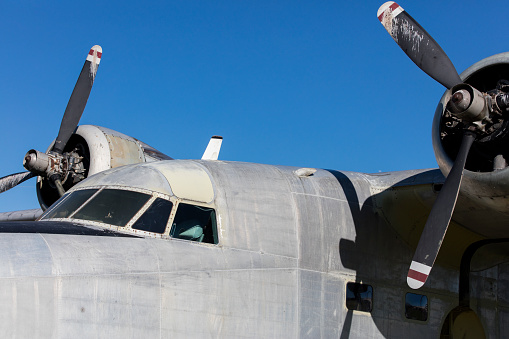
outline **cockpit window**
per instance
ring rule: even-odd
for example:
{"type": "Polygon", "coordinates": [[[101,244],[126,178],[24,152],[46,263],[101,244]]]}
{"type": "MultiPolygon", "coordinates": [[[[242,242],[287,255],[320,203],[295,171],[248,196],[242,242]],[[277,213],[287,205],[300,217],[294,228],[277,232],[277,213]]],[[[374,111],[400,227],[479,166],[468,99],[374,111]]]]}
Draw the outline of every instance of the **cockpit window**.
{"type": "Polygon", "coordinates": [[[99,190],[97,189],[85,189],[83,190],[75,191],[67,197],[63,199],[62,203],[58,204],[45,215],[42,219],[59,218],[66,218],[70,216],[76,209],[84,203],[94,194],[99,190]]]}
{"type": "Polygon", "coordinates": [[[140,192],[112,189],[105,189],[100,192],[82,208],[70,217],[76,219],[95,221],[123,227],[138,211],[150,198],[151,196],[140,192]]]}
{"type": "Polygon", "coordinates": [[[214,209],[210,208],[182,203],[179,203],[170,234],[171,237],[187,240],[217,244],[218,242],[217,232],[216,217],[214,209]]]}
{"type": "Polygon", "coordinates": [[[169,232],[169,237],[205,243],[218,244],[216,213],[214,209],[210,207],[170,200],[172,198],[162,194],[128,190],[115,187],[104,187],[102,188],[89,188],[70,192],[65,195],[49,209],[43,215],[41,219],[64,218],[74,220],[80,220],[97,222],[112,226],[122,227],[124,232],[133,233],[143,236],[140,231],[152,233],[146,236],[167,237],[169,232]],[[166,228],[171,224],[171,229],[166,228]]]}
{"type": "Polygon", "coordinates": [[[134,229],[162,234],[165,231],[171,211],[173,204],[169,201],[161,198],[157,198],[152,204],[145,212],[132,226],[133,230],[134,229]]]}

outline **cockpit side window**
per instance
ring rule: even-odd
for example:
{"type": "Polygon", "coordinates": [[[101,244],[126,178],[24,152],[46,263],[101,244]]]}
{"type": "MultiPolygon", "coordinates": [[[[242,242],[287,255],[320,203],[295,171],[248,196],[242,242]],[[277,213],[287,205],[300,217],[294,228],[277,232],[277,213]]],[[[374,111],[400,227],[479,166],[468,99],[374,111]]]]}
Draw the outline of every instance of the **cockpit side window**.
{"type": "Polygon", "coordinates": [[[216,244],[218,243],[216,217],[214,209],[201,206],[197,206],[184,203],[180,203],[178,206],[170,234],[171,237],[188,240],[216,244]]]}
{"type": "Polygon", "coordinates": [[[173,204],[169,201],[161,198],[157,198],[152,204],[144,213],[131,227],[134,229],[162,234],[166,228],[173,204]]]}
{"type": "Polygon", "coordinates": [[[75,210],[89,199],[92,195],[98,191],[98,189],[84,189],[82,190],[76,191],[71,194],[67,197],[64,196],[62,203],[55,205],[55,207],[49,210],[41,219],[60,218],[66,218],[70,216],[75,210]]]}
{"type": "Polygon", "coordinates": [[[140,192],[112,189],[104,189],[82,208],[70,217],[76,219],[89,220],[124,227],[127,223],[150,198],[151,196],[140,192]]]}

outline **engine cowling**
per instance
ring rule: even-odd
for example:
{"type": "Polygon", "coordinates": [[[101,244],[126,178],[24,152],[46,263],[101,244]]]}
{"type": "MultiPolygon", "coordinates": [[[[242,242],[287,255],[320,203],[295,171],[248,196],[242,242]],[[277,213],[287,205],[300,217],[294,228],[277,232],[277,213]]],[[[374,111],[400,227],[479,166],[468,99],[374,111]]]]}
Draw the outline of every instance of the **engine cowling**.
{"type": "MultiPolygon", "coordinates": [[[[485,132],[478,137],[470,150],[464,170],[460,193],[464,197],[469,198],[474,208],[491,210],[500,213],[507,214],[508,209],[509,181],[509,114],[503,113],[490,120],[483,128],[485,132]]],[[[461,144],[462,132],[462,126],[456,122],[453,115],[448,112],[446,105],[451,97],[451,91],[447,90],[442,97],[436,110],[433,123],[432,136],[434,151],[440,169],[446,177],[450,172],[461,144]]],[[[509,93],[509,83],[502,80],[509,80],[509,51],[489,57],[474,64],[462,73],[461,77],[464,82],[481,92],[488,93],[495,91],[509,93]]],[[[489,236],[498,235],[498,231],[493,231],[489,236]]]]}
{"type": "MultiPolygon", "coordinates": [[[[65,147],[64,152],[73,152],[73,159],[80,159],[68,167],[72,168],[62,181],[62,185],[66,191],[82,180],[92,175],[108,169],[130,164],[163,160],[171,160],[172,158],[136,139],[113,130],[102,127],[90,125],[81,125],[76,130],[65,147]]],[[[36,190],[38,199],[42,209],[44,210],[56,201],[59,197],[58,191],[52,183],[47,179],[43,177],[38,177],[36,190]]],[[[48,149],[49,152],[53,147],[54,141],[48,149]]]]}

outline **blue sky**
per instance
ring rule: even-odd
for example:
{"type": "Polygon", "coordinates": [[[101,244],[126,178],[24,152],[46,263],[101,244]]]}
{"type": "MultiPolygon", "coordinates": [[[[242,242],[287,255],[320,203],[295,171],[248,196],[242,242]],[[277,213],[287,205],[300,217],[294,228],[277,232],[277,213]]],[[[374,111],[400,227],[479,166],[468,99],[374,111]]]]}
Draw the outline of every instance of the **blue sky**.
{"type": "MultiPolygon", "coordinates": [[[[431,124],[435,107],[445,88],[419,70],[398,47],[376,18],[376,11],[383,1],[344,2],[340,1],[164,1],[156,2],[124,1],[50,2],[5,0],[0,11],[2,81],[0,85],[0,112],[2,119],[0,176],[23,171],[22,158],[31,147],[44,151],[56,136],[65,107],[90,47],[98,43],[103,49],[103,56],[91,96],[80,123],[104,126],[140,139],[174,158],[200,158],[211,135],[221,135],[225,138],[219,159],[366,172],[379,172],[436,167],[431,141],[431,124]]],[[[442,46],[460,72],[480,59],[509,50],[507,34],[509,5],[508,1],[491,1],[489,7],[478,1],[437,1],[399,2],[442,46]]],[[[0,211],[38,207],[34,179],[0,195],[0,211]]]]}

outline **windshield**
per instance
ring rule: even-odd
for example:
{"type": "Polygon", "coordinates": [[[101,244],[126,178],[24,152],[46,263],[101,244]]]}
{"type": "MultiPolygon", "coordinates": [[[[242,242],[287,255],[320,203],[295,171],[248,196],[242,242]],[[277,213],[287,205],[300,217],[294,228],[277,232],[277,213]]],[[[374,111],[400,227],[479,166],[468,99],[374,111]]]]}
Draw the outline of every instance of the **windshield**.
{"type": "Polygon", "coordinates": [[[73,192],[70,196],[64,196],[61,203],[50,209],[41,219],[60,218],[67,218],[78,208],[84,203],[94,194],[99,190],[97,189],[86,189],[82,190],[73,192]]]}
{"type": "Polygon", "coordinates": [[[180,239],[213,244],[218,244],[216,213],[214,209],[210,207],[194,205],[190,203],[178,202],[175,209],[174,203],[167,198],[160,197],[154,194],[115,188],[88,188],[80,190],[73,191],[65,195],[41,217],[41,220],[50,219],[61,219],[82,220],[103,223],[105,228],[109,225],[120,227],[126,232],[130,232],[139,235],[148,235],[142,232],[153,233],[157,235],[164,235],[180,239]],[[171,216],[174,210],[175,215],[171,216]]]}
{"type": "Polygon", "coordinates": [[[100,192],[82,208],[75,213],[72,217],[74,219],[80,219],[101,222],[117,226],[125,226],[127,223],[150,198],[150,195],[138,192],[112,189],[105,189],[100,192]]]}
{"type": "Polygon", "coordinates": [[[161,234],[164,233],[168,222],[173,205],[170,201],[161,198],[157,198],[152,204],[145,212],[131,227],[135,229],[148,232],[152,232],[161,234]]]}
{"type": "Polygon", "coordinates": [[[124,227],[132,218],[147,202],[151,196],[147,194],[132,191],[112,189],[103,189],[92,198],[93,194],[97,192],[97,189],[86,189],[73,192],[62,203],[58,205],[41,219],[60,218],[68,218],[94,221],[124,227]]]}

